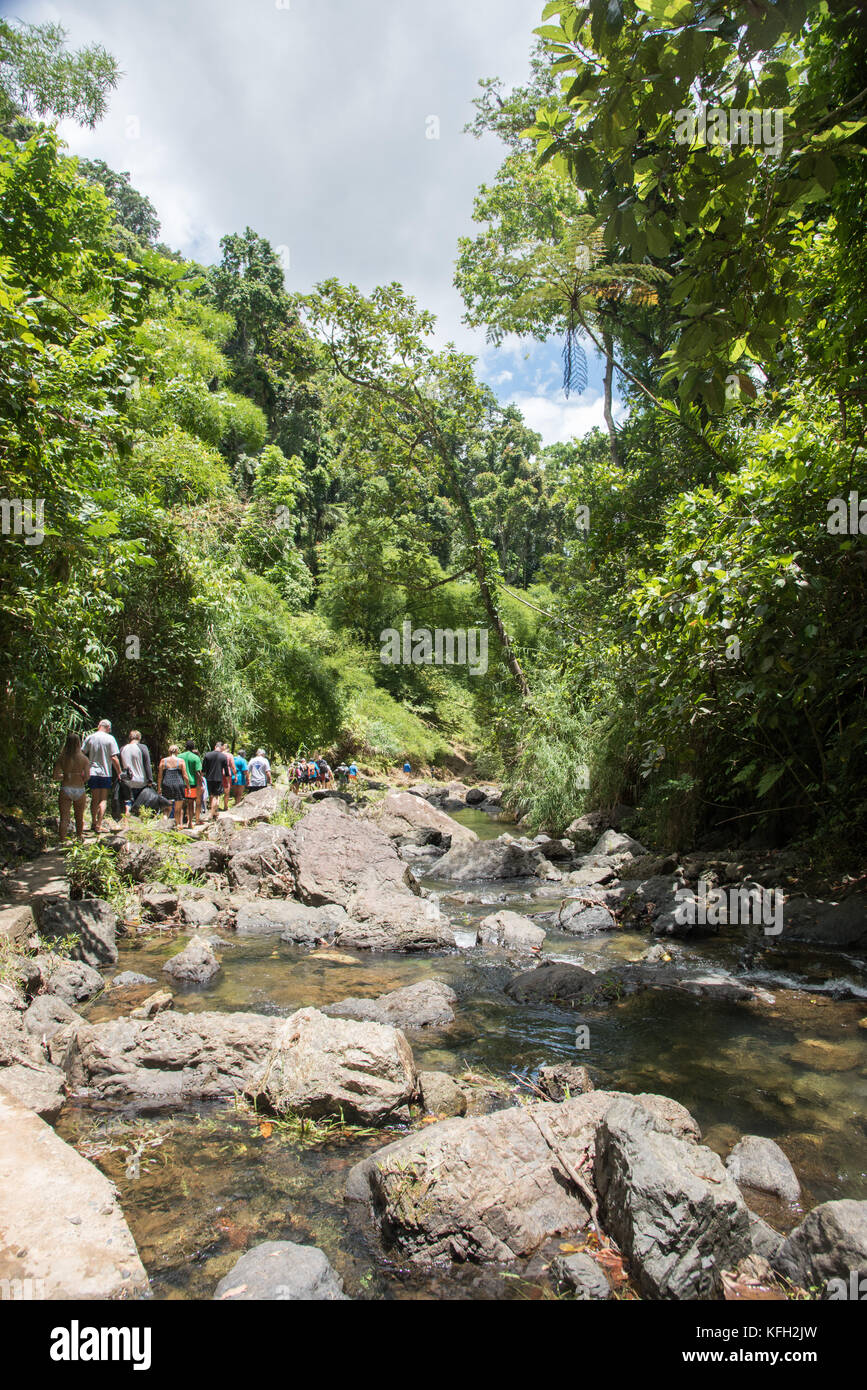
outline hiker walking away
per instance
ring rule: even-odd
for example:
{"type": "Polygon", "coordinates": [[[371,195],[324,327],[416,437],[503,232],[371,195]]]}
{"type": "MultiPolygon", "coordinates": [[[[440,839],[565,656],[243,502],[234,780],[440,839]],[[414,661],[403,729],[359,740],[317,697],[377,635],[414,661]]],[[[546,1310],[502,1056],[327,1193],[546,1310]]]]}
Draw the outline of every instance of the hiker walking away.
{"type": "Polygon", "coordinates": [[[234,757],[235,772],[232,778],[232,785],[231,790],[234,804],[238,804],[244,797],[247,785],[248,765],[245,750],[240,750],[234,757]]]}
{"type": "Polygon", "coordinates": [[[230,789],[235,773],[235,761],[227,743],[224,741],[219,744],[220,751],[224,754],[226,760],[226,764],[223,774],[223,785],[224,811],[228,812],[230,789]]]}
{"type": "Polygon", "coordinates": [[[404,774],[411,775],[412,771],[411,764],[407,758],[403,766],[403,770],[404,774]]]}
{"type": "Polygon", "coordinates": [[[202,760],[195,748],[194,740],[186,740],[185,748],[180,757],[186,768],[189,784],[185,792],[185,802],[184,807],[187,825],[191,827],[202,822],[201,806],[202,786],[202,760]]]}
{"type": "Polygon", "coordinates": [[[318,763],[323,788],[328,788],[332,785],[333,781],[332,771],[328,763],[325,758],[320,756],[318,763]]]}
{"type": "Polygon", "coordinates": [[[158,793],[173,802],[175,830],[181,830],[184,819],[184,807],[186,792],[189,785],[189,779],[185,763],[180,758],[178,745],[172,744],[167,755],[159,764],[157,787],[158,793]]]}
{"type": "Polygon", "coordinates": [[[111,722],[104,718],[99,723],[96,731],[88,736],[81,750],[89,760],[90,768],[88,787],[91,794],[91,826],[94,834],[101,834],[106,803],[112,786],[112,769],[119,777],[121,772],[118,745],[111,732],[111,722]]]}
{"type": "Polygon", "coordinates": [[[153,773],[149,749],[141,740],[141,732],[132,729],[127,743],[120,750],[121,773],[120,778],[120,796],[123,818],[127,822],[130,810],[139,792],[153,781],[153,773]]]}
{"type": "Polygon", "coordinates": [[[65,841],[69,829],[70,813],[74,813],[77,840],[82,840],[84,833],[84,815],[86,800],[86,783],[90,773],[90,762],[82,751],[80,738],[75,732],[70,732],[54,766],[53,777],[60,782],[59,799],[59,836],[61,843],[65,841]]]}
{"type": "Polygon", "coordinates": [[[218,740],[211,751],[206,752],[202,760],[202,774],[207,788],[209,812],[212,819],[216,818],[219,808],[219,800],[223,793],[223,782],[224,770],[228,771],[228,760],[218,740]]]}
{"type": "Polygon", "coordinates": [[[349,770],[348,766],[342,761],[338,766],[336,771],[337,775],[338,787],[342,790],[346,789],[349,770]]]}
{"type": "Polygon", "coordinates": [[[271,766],[264,749],[259,748],[248,766],[248,785],[250,791],[261,789],[272,784],[271,766]]]}

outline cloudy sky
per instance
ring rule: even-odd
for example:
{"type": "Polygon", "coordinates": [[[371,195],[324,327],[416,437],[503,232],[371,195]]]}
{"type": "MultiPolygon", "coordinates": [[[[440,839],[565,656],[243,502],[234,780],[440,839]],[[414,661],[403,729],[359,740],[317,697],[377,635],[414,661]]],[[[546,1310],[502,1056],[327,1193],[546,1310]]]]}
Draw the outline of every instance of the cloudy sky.
{"type": "Polygon", "coordinates": [[[397,279],[438,317],[438,336],[480,356],[479,373],[504,401],[515,401],[546,443],[569,439],[601,423],[600,372],[594,362],[585,394],[566,400],[560,388],[560,345],[509,343],[496,352],[460,321],[464,307],[452,283],[457,237],[473,231],[472,204],[477,185],[493,177],[505,151],[493,137],[478,141],[463,132],[481,76],[500,76],[509,84],[526,78],[533,29],[540,21],[542,0],[143,0],[12,0],[3,11],[28,22],[59,21],[69,30],[72,45],[98,41],[115,55],[124,73],[107,116],[94,133],[66,124],[61,130],[73,152],[130,172],[133,184],[151,198],[162,221],[162,238],[181,252],[208,263],[218,258],[220,236],[250,226],[287,251],[287,288],[303,291],[330,274],[365,288],[397,279]]]}

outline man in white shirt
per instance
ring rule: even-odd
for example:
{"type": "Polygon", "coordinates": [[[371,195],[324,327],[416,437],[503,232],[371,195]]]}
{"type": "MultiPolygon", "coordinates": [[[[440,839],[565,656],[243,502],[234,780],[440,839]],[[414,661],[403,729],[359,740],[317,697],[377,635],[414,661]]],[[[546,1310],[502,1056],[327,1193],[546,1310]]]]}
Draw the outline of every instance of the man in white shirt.
{"type": "Polygon", "coordinates": [[[81,749],[90,762],[90,773],[88,785],[91,795],[91,819],[93,833],[98,835],[101,831],[106,805],[112,784],[112,769],[120,776],[119,748],[112,734],[110,721],[104,719],[99,722],[97,730],[88,736],[81,749]]]}
{"type": "Polygon", "coordinates": [[[263,788],[272,782],[271,766],[264,749],[260,748],[248,765],[248,787],[250,791],[263,788]]]}

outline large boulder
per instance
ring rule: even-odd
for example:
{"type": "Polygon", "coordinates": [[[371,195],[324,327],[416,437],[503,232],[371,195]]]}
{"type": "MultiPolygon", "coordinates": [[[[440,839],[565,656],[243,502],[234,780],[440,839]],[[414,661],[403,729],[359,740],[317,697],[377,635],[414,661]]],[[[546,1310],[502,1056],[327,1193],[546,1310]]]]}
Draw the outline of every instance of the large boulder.
{"type": "Polygon", "coordinates": [[[77,900],[50,900],[41,909],[39,927],[40,935],[49,940],[74,936],[79,939],[69,953],[71,957],[94,967],[116,963],[118,956],[116,941],[117,915],[110,903],[96,898],[77,900]]]}
{"type": "Polygon", "coordinates": [[[401,860],[393,843],[377,826],[350,813],[342,802],[330,799],[312,806],[289,833],[286,847],[295,883],[295,892],[302,902],[315,906],[336,903],[358,916],[350,905],[354,899],[367,896],[405,894],[411,889],[412,879],[407,865],[401,860]]]}
{"type": "Polygon", "coordinates": [[[77,1020],[79,1016],[58,994],[38,994],[23,1014],[23,1023],[28,1033],[35,1038],[48,1040],[62,1027],[77,1020]]]}
{"type": "Polygon", "coordinates": [[[371,820],[391,839],[399,844],[435,845],[447,850],[454,845],[475,843],[477,839],[475,831],[461,825],[442,811],[416,795],[401,791],[390,791],[384,799],[365,813],[365,818],[371,820]]]}
{"type": "Polygon", "coordinates": [[[576,897],[564,901],[557,912],[556,924],[559,929],[573,935],[582,936],[591,936],[618,930],[619,924],[610,905],[606,900],[606,894],[597,888],[589,887],[576,897]]]}
{"type": "Polygon", "coordinates": [[[176,915],[178,908],[178,891],[159,881],[143,885],[139,892],[139,897],[143,911],[148,919],[159,922],[169,920],[176,915]]]}
{"type": "Polygon", "coordinates": [[[422,898],[401,887],[365,884],[349,896],[347,910],[350,920],[339,927],[335,941],[340,947],[395,952],[414,952],[453,948],[455,944],[454,933],[434,900],[422,898]]]}
{"type": "Polygon", "coordinates": [[[292,832],[286,827],[260,825],[233,835],[226,847],[228,859],[227,874],[230,885],[234,888],[256,890],[262,882],[290,872],[288,846],[292,832]]]}
{"type": "Polygon", "coordinates": [[[155,844],[148,841],[134,841],[126,840],[120,847],[116,862],[117,871],[121,878],[142,884],[158,880],[165,852],[155,844]]]}
{"type": "Polygon", "coordinates": [[[184,859],[188,868],[195,874],[222,873],[225,869],[227,860],[227,845],[204,839],[187,846],[184,851],[184,859]]]}
{"type": "MultiPolygon", "coordinates": [[[[590,1174],[580,1187],[574,1180],[592,1147],[598,1125],[619,1094],[595,1091],[558,1104],[544,1103],[514,1107],[477,1117],[448,1119],[377,1150],[354,1167],[348,1176],[346,1196],[367,1205],[384,1247],[399,1260],[418,1265],[438,1260],[506,1261],[533,1253],[548,1238],[580,1232],[589,1222],[586,1195],[590,1174]]],[[[687,1112],[662,1098],[650,1098],[662,1102],[671,1127],[692,1135],[696,1126],[687,1112]]]]}
{"type": "Polygon", "coordinates": [[[241,824],[265,821],[282,809],[299,810],[302,804],[301,799],[285,786],[273,784],[264,788],[248,791],[241,802],[235,805],[226,813],[222,813],[224,819],[230,822],[241,824]]]}
{"type": "Polygon", "coordinates": [[[627,967],[616,967],[595,973],[578,966],[563,962],[549,962],[519,974],[506,986],[505,993],[519,1002],[538,1005],[552,1003],[568,1010],[599,1006],[613,1002],[640,989],[642,985],[641,979],[627,967]]]}
{"type": "Polygon", "coordinates": [[[537,925],[529,918],[514,912],[505,910],[489,915],[480,922],[479,935],[482,941],[502,946],[508,949],[527,951],[538,951],[544,943],[546,935],[545,930],[537,925]]]}
{"type": "Polygon", "coordinates": [[[322,1008],[325,1015],[379,1022],[403,1029],[408,1028],[442,1027],[451,1024],[455,1017],[453,1005],[457,1001],[454,991],[439,980],[423,980],[413,985],[400,988],[375,998],[347,998],[322,1008]]]}
{"type": "Polygon", "coordinates": [[[0,1086],[23,1106],[51,1123],[58,1118],[66,1097],[63,1072],[57,1067],[49,1064],[39,1040],[27,1028],[21,1011],[0,1003],[0,1086]]]}
{"type": "Polygon", "coordinates": [[[717,1155],[709,1149],[659,1129],[657,1120],[633,1100],[624,1098],[608,1109],[596,1132],[594,1172],[603,1226],[629,1262],[643,1296],[655,1299],[704,1299],[722,1295],[721,1271],[734,1268],[752,1249],[749,1212],[738,1189],[717,1155]]]}
{"type": "Polygon", "coordinates": [[[506,836],[494,839],[482,840],[453,846],[436,865],[436,878],[459,882],[518,878],[536,876],[544,860],[542,846],[522,846],[506,836]]]}
{"type": "Polygon", "coordinates": [[[789,940],[843,948],[849,948],[867,945],[867,897],[858,894],[839,903],[803,898],[792,898],[784,904],[784,937],[789,940]]]}
{"type": "Polygon", "coordinates": [[[647,854],[646,848],[633,838],[614,830],[606,830],[600,837],[590,852],[590,858],[597,859],[604,859],[612,862],[617,866],[625,865],[647,854]]]}
{"type": "Polygon", "coordinates": [[[47,1300],[110,1300],[146,1296],[149,1282],[122,1212],[112,1182],[4,1088],[5,1076],[0,1068],[0,1281],[30,1281],[31,1297],[47,1300]]]}
{"type": "Polygon", "coordinates": [[[315,1117],[340,1112],[348,1119],[368,1123],[380,1122],[409,1102],[417,1093],[417,1078],[411,1050],[401,1031],[376,1023],[326,1017],[316,1009],[301,1009],[282,1023],[275,1036],[274,1045],[260,1074],[244,1088],[249,1096],[278,1114],[301,1114],[315,1117]]]}
{"type": "MultiPolygon", "coordinates": [[[[848,1288],[853,1273],[859,1280],[867,1277],[867,1201],[844,1199],[824,1203],[814,1208],[799,1226],[794,1229],[783,1243],[773,1261],[775,1267],[794,1283],[805,1288],[824,1287],[830,1280],[842,1280],[848,1288]]],[[[837,1297],[851,1297],[851,1291],[837,1297]]]]}
{"type": "Polygon", "coordinates": [[[201,938],[194,938],[178,953],[169,959],[163,967],[163,972],[182,982],[197,984],[207,984],[220,970],[220,963],[210,942],[201,938]]]}
{"type": "Polygon", "coordinates": [[[48,993],[56,995],[71,1006],[85,1002],[103,989],[105,982],[98,970],[80,960],[71,960],[55,953],[43,953],[31,959],[31,963],[38,971],[39,987],[48,993]]]}
{"type": "Polygon", "coordinates": [[[300,1245],[285,1241],[269,1241],[256,1246],[241,1257],[217,1286],[214,1296],[215,1301],[346,1301],[342,1282],[323,1252],[316,1247],[300,1245]]]}
{"type": "Polygon", "coordinates": [[[347,920],[345,910],[336,906],[313,907],[288,899],[257,899],[241,906],[237,911],[236,930],[239,936],[266,936],[279,935],[284,941],[302,944],[313,944],[321,940],[332,941],[339,927],[347,920]]]}
{"type": "Polygon", "coordinates": [[[36,933],[36,924],[32,910],[29,906],[24,905],[0,908],[0,942],[10,943],[25,942],[36,933]]]}
{"type": "Polygon", "coordinates": [[[736,1144],[726,1160],[726,1167],[738,1185],[773,1194],[788,1202],[796,1202],[800,1196],[800,1183],[789,1160],[781,1148],[773,1140],[753,1135],[746,1135],[736,1144]]]}

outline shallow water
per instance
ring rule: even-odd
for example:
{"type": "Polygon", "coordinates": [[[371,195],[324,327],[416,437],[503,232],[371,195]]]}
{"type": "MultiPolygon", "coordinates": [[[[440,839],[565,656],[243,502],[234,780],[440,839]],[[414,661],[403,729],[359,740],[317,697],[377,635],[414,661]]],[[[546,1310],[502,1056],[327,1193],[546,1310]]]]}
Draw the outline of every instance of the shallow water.
{"type": "MultiPolygon", "coordinates": [[[[494,948],[478,948],[423,958],[340,951],[337,960],[271,939],[225,936],[220,975],[205,989],[176,990],[175,1008],[284,1013],[353,995],[372,996],[429,977],[443,979],[458,993],[457,1022],[449,1029],[409,1035],[419,1068],[487,1071],[516,1085],[546,1063],[562,1060],[588,1064],[598,1086],[634,1091],[659,1091],[685,1104],[699,1120],[707,1143],[725,1155],[741,1133],[759,1133],[781,1141],[802,1180],[804,1208],[834,1197],[867,1198],[867,1031],[858,1027],[866,1012],[863,1000],[837,999],[822,991],[841,978],[867,994],[865,963],[857,958],[771,943],[742,978],[762,983],[775,1002],[731,1003],[652,989],[581,1016],[553,1007],[516,1005],[502,991],[522,965],[494,948]],[[576,1048],[576,1024],[589,1025],[590,1049],[576,1048]]],[[[311,1147],[278,1127],[265,1139],[254,1117],[230,1107],[200,1107],[195,1112],[133,1121],[68,1107],[57,1128],[81,1144],[118,1185],[122,1202],[158,1298],[207,1297],[243,1251],[262,1239],[290,1239],[322,1246],[356,1298],[523,1298],[544,1296],[544,1280],[515,1279],[514,1272],[472,1267],[424,1275],[403,1272],[379,1258],[341,1196],[348,1166],[395,1135],[335,1138],[311,1147]]],[[[559,903],[559,895],[533,896],[539,885],[459,885],[487,901],[454,903],[448,896],[455,888],[427,879],[457,929],[504,905],[533,915],[559,903]]],[[[543,955],[599,969],[641,958],[649,943],[647,935],[627,931],[583,941],[549,929],[543,955]]],[[[165,932],[123,944],[117,970],[133,969],[155,977],[184,939],[165,932]]],[[[672,949],[679,961],[711,970],[736,968],[740,943],[734,935],[672,949]]],[[[801,1212],[767,1199],[759,1209],[780,1229],[789,1229],[801,1212]]],[[[88,1013],[95,1020],[130,1008],[107,994],[88,1013]]],[[[483,812],[465,812],[462,822],[479,817],[502,832],[483,812]]]]}

